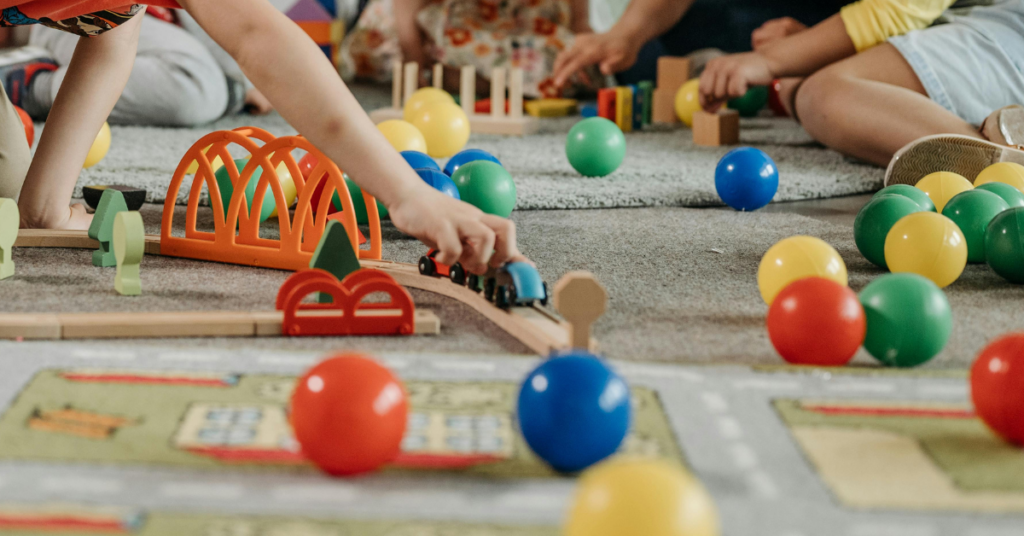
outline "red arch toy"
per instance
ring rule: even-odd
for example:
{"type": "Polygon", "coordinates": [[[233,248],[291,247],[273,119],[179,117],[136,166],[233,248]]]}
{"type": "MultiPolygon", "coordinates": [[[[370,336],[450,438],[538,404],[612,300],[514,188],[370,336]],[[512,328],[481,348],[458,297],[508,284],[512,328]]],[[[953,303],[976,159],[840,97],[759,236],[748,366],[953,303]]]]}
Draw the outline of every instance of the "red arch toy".
{"type": "Polygon", "coordinates": [[[362,269],[352,273],[340,282],[330,273],[319,269],[308,269],[296,273],[287,279],[279,290],[276,301],[276,309],[284,311],[282,333],[291,336],[374,335],[411,335],[414,331],[415,308],[411,295],[390,276],[382,271],[371,269],[362,269]],[[305,298],[315,292],[322,292],[332,296],[332,303],[302,303],[305,298]],[[374,293],[386,293],[390,298],[387,302],[363,303],[364,299],[374,293]]]}

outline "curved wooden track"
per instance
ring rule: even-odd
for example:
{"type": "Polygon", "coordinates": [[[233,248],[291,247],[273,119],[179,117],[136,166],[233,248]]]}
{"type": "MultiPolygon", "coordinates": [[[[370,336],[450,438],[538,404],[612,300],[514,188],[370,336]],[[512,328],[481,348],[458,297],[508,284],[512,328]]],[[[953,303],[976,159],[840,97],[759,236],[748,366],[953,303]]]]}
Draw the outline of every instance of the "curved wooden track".
{"type": "MultiPolygon", "coordinates": [[[[419,274],[417,266],[387,261],[361,260],[362,267],[379,269],[388,273],[401,285],[443,295],[470,307],[536,353],[545,356],[556,350],[570,347],[568,324],[549,311],[538,306],[513,308],[510,312],[503,311],[488,301],[480,294],[441,278],[430,277],[419,274]]],[[[19,232],[15,247],[42,248],[96,249],[100,245],[94,240],[90,239],[85,231],[24,230],[19,232]]],[[[146,235],[146,253],[150,255],[160,255],[160,235],[146,235]]]]}

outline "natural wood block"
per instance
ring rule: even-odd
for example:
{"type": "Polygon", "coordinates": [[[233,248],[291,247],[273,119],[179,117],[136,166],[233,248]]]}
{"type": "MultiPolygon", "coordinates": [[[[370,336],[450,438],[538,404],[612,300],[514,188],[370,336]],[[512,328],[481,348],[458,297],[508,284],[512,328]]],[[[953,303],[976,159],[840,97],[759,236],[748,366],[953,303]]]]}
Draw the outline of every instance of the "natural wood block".
{"type": "Polygon", "coordinates": [[[679,88],[690,79],[691,66],[689,59],[682,57],[673,57],[665,56],[658,59],[657,66],[657,89],[663,89],[669,91],[674,95],[679,88]]]}
{"type": "Polygon", "coordinates": [[[693,140],[695,145],[704,146],[712,146],[733,145],[739,143],[739,136],[740,124],[738,112],[734,110],[722,110],[716,113],[710,113],[703,111],[694,112],[693,133],[693,140]]]}
{"type": "Polygon", "coordinates": [[[463,110],[468,116],[474,113],[476,97],[476,74],[475,67],[471,66],[463,66],[460,71],[460,103],[463,110]]]}
{"type": "Polygon", "coordinates": [[[439,63],[433,66],[432,75],[432,86],[439,89],[443,87],[443,78],[444,66],[439,63]]]}
{"type": "Polygon", "coordinates": [[[16,340],[20,337],[24,340],[60,339],[62,335],[61,324],[57,316],[53,314],[38,314],[9,313],[0,315],[0,339],[16,340]]]}
{"type": "Polygon", "coordinates": [[[524,76],[522,68],[512,68],[509,73],[509,115],[513,118],[520,118],[523,114],[523,90],[524,76]]]}
{"type": "Polygon", "coordinates": [[[491,85],[491,116],[495,118],[500,118],[505,116],[505,101],[507,76],[505,68],[496,68],[492,70],[491,85]]]}
{"type": "Polygon", "coordinates": [[[675,112],[675,93],[658,88],[653,91],[652,123],[672,124],[681,123],[675,112]]]}
{"type": "Polygon", "coordinates": [[[419,65],[415,62],[407,62],[404,67],[403,82],[404,86],[403,93],[403,106],[418,88],[419,80],[419,65]]]}

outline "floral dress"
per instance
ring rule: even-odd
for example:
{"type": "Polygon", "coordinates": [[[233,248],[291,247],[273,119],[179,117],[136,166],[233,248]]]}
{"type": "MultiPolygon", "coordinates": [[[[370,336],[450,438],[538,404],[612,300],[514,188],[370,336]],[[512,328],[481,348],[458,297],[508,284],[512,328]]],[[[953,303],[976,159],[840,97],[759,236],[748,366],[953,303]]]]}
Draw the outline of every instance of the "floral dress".
{"type": "MultiPolygon", "coordinates": [[[[428,53],[434,61],[453,67],[474,66],[479,75],[489,78],[494,67],[518,67],[524,71],[524,94],[529,97],[553,97],[559,95],[551,79],[554,62],[558,54],[572,44],[571,7],[568,0],[435,0],[417,14],[417,20],[430,42],[428,53]]],[[[373,0],[343,46],[347,67],[342,70],[346,76],[385,80],[390,77],[391,63],[400,53],[390,8],[391,0],[373,0]]],[[[564,93],[571,94],[581,89],[596,89],[584,81],[600,81],[601,77],[593,70],[586,77],[578,77],[564,93]]]]}

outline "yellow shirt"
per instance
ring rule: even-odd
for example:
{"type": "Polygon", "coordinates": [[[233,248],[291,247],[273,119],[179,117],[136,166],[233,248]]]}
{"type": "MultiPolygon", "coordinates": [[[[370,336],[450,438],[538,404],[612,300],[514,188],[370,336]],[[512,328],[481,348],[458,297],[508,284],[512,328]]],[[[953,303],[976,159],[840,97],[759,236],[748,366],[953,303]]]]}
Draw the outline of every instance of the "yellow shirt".
{"type": "Polygon", "coordinates": [[[847,32],[859,52],[881,43],[892,37],[904,34],[914,30],[926,28],[942,15],[957,0],[862,0],[846,6],[840,12],[847,32]]]}

